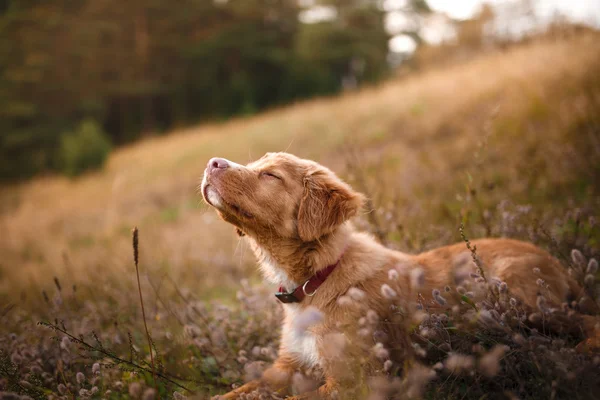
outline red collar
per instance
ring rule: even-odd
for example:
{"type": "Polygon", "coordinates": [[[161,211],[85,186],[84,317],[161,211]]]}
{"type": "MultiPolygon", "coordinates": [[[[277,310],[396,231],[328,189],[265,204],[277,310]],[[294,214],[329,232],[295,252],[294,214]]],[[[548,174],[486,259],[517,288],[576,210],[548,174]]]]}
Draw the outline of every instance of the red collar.
{"type": "Polygon", "coordinates": [[[334,263],[319,271],[305,282],[305,283],[297,287],[290,292],[285,292],[284,287],[279,287],[278,292],[274,294],[280,302],[285,303],[294,303],[301,302],[306,296],[311,297],[314,295],[319,287],[339,264],[341,257],[334,263]]]}

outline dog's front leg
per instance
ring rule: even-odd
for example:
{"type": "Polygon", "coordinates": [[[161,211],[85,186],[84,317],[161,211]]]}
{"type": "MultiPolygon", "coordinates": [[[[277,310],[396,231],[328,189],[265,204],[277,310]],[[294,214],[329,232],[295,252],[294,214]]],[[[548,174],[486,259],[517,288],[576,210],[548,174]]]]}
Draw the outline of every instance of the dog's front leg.
{"type": "Polygon", "coordinates": [[[339,384],[336,379],[331,378],[327,378],[325,383],[316,390],[305,393],[287,398],[286,400],[326,400],[339,399],[339,384]]]}
{"type": "Polygon", "coordinates": [[[280,357],[276,360],[272,366],[265,370],[261,378],[256,380],[251,381],[223,395],[213,397],[213,400],[220,399],[226,400],[233,399],[238,399],[242,394],[246,394],[254,392],[262,388],[284,395],[288,392],[290,385],[293,373],[299,366],[295,359],[286,355],[280,355],[280,357]]]}

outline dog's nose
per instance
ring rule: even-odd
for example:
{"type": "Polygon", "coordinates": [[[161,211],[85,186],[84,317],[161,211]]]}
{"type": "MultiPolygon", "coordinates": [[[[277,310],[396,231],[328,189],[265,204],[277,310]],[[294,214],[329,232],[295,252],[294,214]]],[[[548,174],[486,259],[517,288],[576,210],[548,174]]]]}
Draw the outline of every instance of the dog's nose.
{"type": "Polygon", "coordinates": [[[207,166],[209,171],[222,170],[226,169],[229,167],[229,163],[226,159],[220,158],[214,158],[210,159],[207,166]]]}

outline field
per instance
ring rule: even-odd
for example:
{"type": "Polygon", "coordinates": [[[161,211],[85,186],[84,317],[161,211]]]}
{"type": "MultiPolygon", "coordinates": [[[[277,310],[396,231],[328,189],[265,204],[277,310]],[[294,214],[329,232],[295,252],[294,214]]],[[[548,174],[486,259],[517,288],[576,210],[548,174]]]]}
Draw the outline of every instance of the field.
{"type": "MultiPolygon", "coordinates": [[[[588,33],[577,36],[539,40],[503,51],[491,52],[463,64],[434,69],[335,98],[318,99],[223,123],[208,124],[149,139],[114,152],[104,170],[72,180],[50,176],[0,189],[0,389],[40,397],[149,398],[162,397],[217,394],[253,375],[276,356],[279,309],[268,288],[263,286],[251,253],[230,227],[203,204],[197,190],[207,159],[218,155],[244,164],[268,151],[286,151],[324,163],[369,197],[369,210],[355,222],[390,246],[411,253],[462,240],[458,228],[463,223],[467,237],[503,236],[530,240],[547,249],[573,268],[582,260],[569,254],[577,248],[587,260],[600,255],[600,35],[588,33]],[[139,227],[141,287],[158,370],[162,372],[155,386],[140,306],[131,241],[131,228],[139,227]]],[[[524,365],[487,380],[475,375],[451,379],[442,372],[424,388],[427,398],[510,398],[596,398],[600,358],[590,355],[574,356],[571,338],[544,340],[545,349],[511,350],[510,358],[524,365]]],[[[504,342],[513,349],[512,337],[504,342]]]]}

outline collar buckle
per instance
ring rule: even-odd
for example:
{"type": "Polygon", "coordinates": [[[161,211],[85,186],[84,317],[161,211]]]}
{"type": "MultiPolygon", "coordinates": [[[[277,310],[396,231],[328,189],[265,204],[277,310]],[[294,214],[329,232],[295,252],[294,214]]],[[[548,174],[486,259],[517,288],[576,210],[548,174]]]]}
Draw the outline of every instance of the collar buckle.
{"type": "Polygon", "coordinates": [[[341,257],[339,258],[335,264],[330,265],[319,271],[309,279],[301,286],[297,287],[290,292],[286,292],[286,288],[280,287],[277,293],[275,293],[276,298],[283,303],[299,303],[306,297],[311,297],[315,295],[320,285],[325,282],[325,281],[330,274],[338,265],[340,263],[341,257]]]}
{"type": "Polygon", "coordinates": [[[280,302],[288,304],[289,303],[296,303],[302,301],[296,297],[292,291],[291,293],[285,292],[280,292],[282,291],[275,293],[275,296],[280,302]]]}

